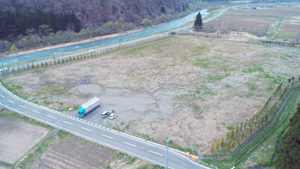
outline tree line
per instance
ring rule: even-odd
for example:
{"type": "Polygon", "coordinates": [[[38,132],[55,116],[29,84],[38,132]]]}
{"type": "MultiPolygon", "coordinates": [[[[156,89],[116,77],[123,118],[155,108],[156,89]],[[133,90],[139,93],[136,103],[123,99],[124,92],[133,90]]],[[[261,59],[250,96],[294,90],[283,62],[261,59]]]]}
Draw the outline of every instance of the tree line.
{"type": "Polygon", "coordinates": [[[300,164],[300,104],[299,104],[296,112],[293,116],[289,121],[289,128],[288,132],[284,135],[282,140],[277,150],[278,153],[275,159],[274,163],[276,168],[281,169],[285,169],[289,168],[290,169],[294,169],[299,168],[300,164]]]}
{"type": "Polygon", "coordinates": [[[10,36],[19,36],[20,34],[25,35],[39,33],[42,35],[47,35],[51,32],[56,32],[60,30],[62,31],[71,30],[77,32],[81,30],[80,20],[75,16],[74,12],[67,14],[66,13],[62,14],[56,14],[52,12],[45,13],[38,9],[34,12],[23,13],[15,12],[15,13],[8,11],[0,11],[0,39],[6,38],[10,36]]]}

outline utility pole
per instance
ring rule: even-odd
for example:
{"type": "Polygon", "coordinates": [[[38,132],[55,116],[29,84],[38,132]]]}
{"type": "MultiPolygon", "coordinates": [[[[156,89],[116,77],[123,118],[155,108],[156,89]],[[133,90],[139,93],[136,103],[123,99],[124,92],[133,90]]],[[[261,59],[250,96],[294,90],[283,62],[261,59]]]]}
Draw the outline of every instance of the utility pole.
{"type": "Polygon", "coordinates": [[[64,133],[65,132],[64,127],[64,126],[61,113],[60,110],[60,106],[58,106],[59,112],[60,112],[61,120],[64,133]]]}
{"type": "Polygon", "coordinates": [[[165,165],[164,169],[168,169],[168,151],[169,141],[170,143],[169,136],[166,141],[166,154],[165,161],[165,165]]]}

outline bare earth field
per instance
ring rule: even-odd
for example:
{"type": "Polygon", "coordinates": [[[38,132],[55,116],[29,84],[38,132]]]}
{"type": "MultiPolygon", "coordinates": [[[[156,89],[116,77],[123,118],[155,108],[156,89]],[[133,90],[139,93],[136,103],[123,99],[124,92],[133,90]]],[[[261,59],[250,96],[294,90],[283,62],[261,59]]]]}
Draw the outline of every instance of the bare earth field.
{"type": "Polygon", "coordinates": [[[229,10],[227,15],[241,15],[245,16],[250,15],[256,15],[262,17],[274,17],[293,16],[298,15],[300,14],[300,10],[297,8],[286,7],[283,7],[279,8],[264,9],[258,10],[250,10],[246,11],[242,10],[229,10]]]}
{"type": "Polygon", "coordinates": [[[119,154],[115,151],[104,147],[100,145],[75,136],[68,136],[50,148],[44,153],[42,155],[38,161],[29,168],[33,168],[40,169],[40,168],[47,169],[68,168],[77,169],[89,168],[90,169],[103,168],[110,167],[116,169],[126,168],[128,169],[133,168],[131,169],[137,168],[144,165],[150,165],[145,162],[130,156],[120,153],[119,154]]]}
{"type": "Polygon", "coordinates": [[[179,147],[195,148],[199,154],[208,152],[209,145],[222,137],[237,124],[249,117],[262,105],[270,93],[282,80],[293,76],[297,77],[299,73],[300,50],[295,48],[285,48],[278,46],[269,46],[239,42],[191,37],[185,37],[175,36],[174,38],[135,48],[102,56],[102,57],[78,62],[6,78],[1,81],[13,92],[28,100],[54,108],[61,104],[65,112],[76,115],[76,111],[66,112],[69,108],[78,106],[94,96],[98,96],[102,102],[101,107],[86,117],[95,117],[89,120],[96,122],[101,121],[105,126],[112,127],[130,134],[139,135],[162,143],[166,137],[170,137],[179,147]],[[106,119],[102,121],[99,115],[101,111],[115,109],[118,115],[117,119],[113,120],[106,119]]]}
{"type": "Polygon", "coordinates": [[[277,18],[272,18],[256,17],[234,16],[224,16],[209,23],[215,24],[219,24],[227,26],[247,27],[251,27],[255,28],[260,27],[266,27],[266,25],[271,25],[279,19],[277,18]]]}
{"type": "Polygon", "coordinates": [[[23,156],[32,148],[46,136],[49,130],[46,128],[38,126],[18,120],[11,119],[7,117],[4,117],[0,115],[0,161],[1,161],[12,164],[16,162],[23,156]]]}
{"type": "Polygon", "coordinates": [[[300,32],[300,16],[295,16],[289,19],[286,19],[282,25],[280,26],[279,30],[292,32],[296,32],[296,33],[300,32]]]}

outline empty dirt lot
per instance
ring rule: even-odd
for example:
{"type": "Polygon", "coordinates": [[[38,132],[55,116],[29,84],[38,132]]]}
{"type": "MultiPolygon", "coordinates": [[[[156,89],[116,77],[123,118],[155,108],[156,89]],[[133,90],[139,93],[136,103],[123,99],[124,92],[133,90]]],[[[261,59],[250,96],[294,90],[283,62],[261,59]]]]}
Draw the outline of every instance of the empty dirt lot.
{"type": "Polygon", "coordinates": [[[11,116],[7,116],[7,114],[1,111],[0,116],[0,161],[7,162],[5,163],[13,164],[16,162],[23,156],[40,141],[46,136],[49,130],[46,128],[34,125],[23,121],[19,119],[11,118],[11,116]]]}
{"type": "Polygon", "coordinates": [[[103,121],[104,125],[132,134],[138,135],[155,140],[162,143],[166,137],[170,137],[178,146],[197,148],[198,153],[207,152],[210,144],[223,136],[234,126],[252,115],[264,102],[270,93],[280,81],[293,76],[298,77],[299,73],[299,49],[293,48],[288,48],[222,40],[208,39],[196,37],[184,37],[176,36],[176,37],[159,42],[87,60],[47,69],[3,79],[4,84],[8,86],[14,92],[27,99],[49,107],[56,108],[60,103],[64,110],[74,106],[80,105],[94,96],[98,96],[102,102],[101,110],[114,108],[119,116],[114,120],[107,119],[103,121]]]}

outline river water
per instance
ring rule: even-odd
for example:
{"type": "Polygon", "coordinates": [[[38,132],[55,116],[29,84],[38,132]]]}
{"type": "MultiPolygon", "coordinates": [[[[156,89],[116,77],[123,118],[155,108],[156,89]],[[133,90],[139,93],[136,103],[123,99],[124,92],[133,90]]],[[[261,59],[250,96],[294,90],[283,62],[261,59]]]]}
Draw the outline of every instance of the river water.
{"type": "MultiPolygon", "coordinates": [[[[2,59],[2,64],[5,65],[19,62],[24,61],[40,58],[53,55],[80,50],[82,49],[113,43],[122,40],[122,41],[143,36],[154,34],[157,32],[160,32],[168,30],[177,27],[181,26],[181,25],[191,21],[196,16],[199,11],[198,12],[192,13],[180,19],[163,24],[159,26],[143,30],[143,31],[138,32],[126,35],[110,38],[105,39],[91,42],[74,45],[58,48],[42,51],[28,54],[20,55],[15,57],[2,59]]],[[[207,16],[207,9],[200,11],[203,19],[207,16]]]]}

